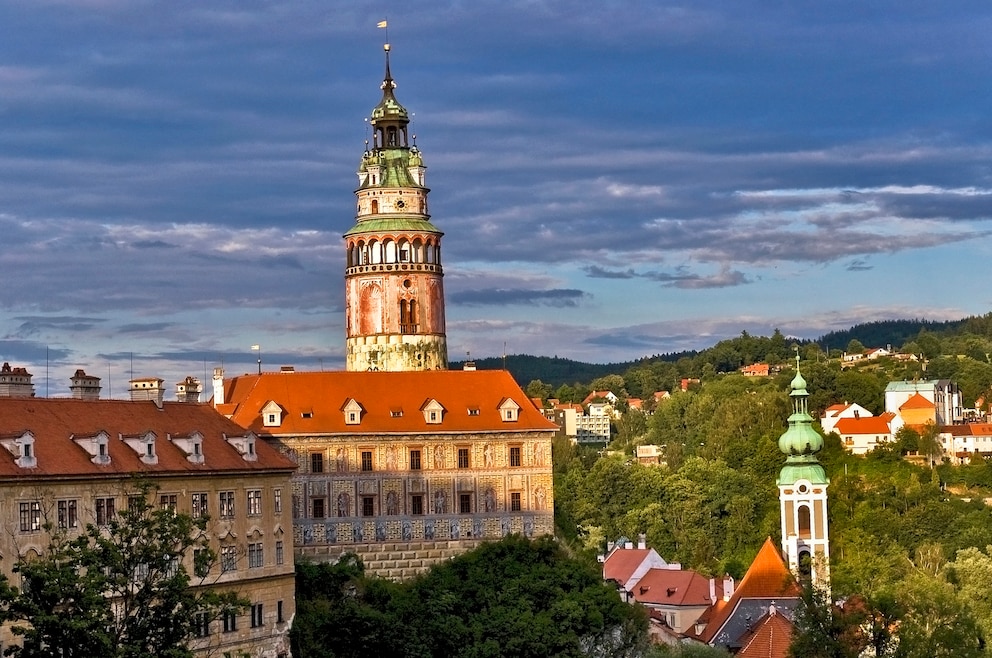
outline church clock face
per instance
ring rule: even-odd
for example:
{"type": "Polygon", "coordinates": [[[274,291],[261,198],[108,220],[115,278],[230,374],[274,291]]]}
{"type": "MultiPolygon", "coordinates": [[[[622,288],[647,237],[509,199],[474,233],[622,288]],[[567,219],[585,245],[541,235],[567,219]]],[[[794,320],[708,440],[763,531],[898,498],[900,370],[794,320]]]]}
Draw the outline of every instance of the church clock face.
{"type": "Polygon", "coordinates": [[[405,202],[401,199],[396,201],[396,204],[395,204],[397,208],[401,209],[405,208],[405,202]]]}

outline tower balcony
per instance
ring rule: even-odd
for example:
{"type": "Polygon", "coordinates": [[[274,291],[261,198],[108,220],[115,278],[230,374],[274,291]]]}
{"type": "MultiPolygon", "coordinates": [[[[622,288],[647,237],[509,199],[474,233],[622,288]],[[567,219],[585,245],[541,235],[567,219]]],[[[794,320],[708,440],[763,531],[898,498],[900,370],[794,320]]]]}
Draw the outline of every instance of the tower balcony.
{"type": "Polygon", "coordinates": [[[422,272],[439,274],[443,273],[441,265],[434,263],[381,263],[377,264],[368,264],[346,267],[345,274],[349,276],[361,274],[380,272],[422,272]]]}

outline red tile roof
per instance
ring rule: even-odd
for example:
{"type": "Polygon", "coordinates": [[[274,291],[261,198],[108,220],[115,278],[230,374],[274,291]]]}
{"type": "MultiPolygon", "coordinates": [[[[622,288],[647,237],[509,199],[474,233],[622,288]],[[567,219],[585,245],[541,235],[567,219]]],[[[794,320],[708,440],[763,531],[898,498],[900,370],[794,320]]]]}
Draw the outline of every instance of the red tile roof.
{"type": "Polygon", "coordinates": [[[558,427],[527,401],[527,396],[506,370],[383,372],[278,372],[244,375],[225,381],[225,404],[217,407],[240,425],[263,435],[330,433],[348,434],[435,433],[555,431],[558,427]],[[284,411],[280,427],[264,427],[261,410],[269,401],[276,401],[284,411]],[[429,424],[421,409],[432,398],[443,407],[442,422],[429,424]],[[346,424],[344,405],[353,398],[363,409],[360,424],[346,424]],[[519,418],[513,422],[504,420],[499,405],[511,398],[519,407],[519,418]]]}
{"type": "Polygon", "coordinates": [[[899,407],[900,410],[907,409],[935,409],[935,404],[919,393],[915,393],[914,395],[907,399],[908,400],[899,407]]]}
{"type": "Polygon", "coordinates": [[[835,430],[839,435],[871,435],[888,434],[892,432],[888,422],[892,418],[884,416],[872,417],[850,417],[838,419],[835,430]]]}
{"type": "Polygon", "coordinates": [[[739,658],[787,658],[795,629],[794,625],[786,616],[771,611],[759,619],[752,631],[742,638],[742,649],[735,655],[739,658]]]}
{"type": "Polygon", "coordinates": [[[18,478],[131,474],[177,474],[197,472],[295,470],[294,463],[260,440],[255,442],[257,460],[248,462],[224,437],[245,437],[246,431],[207,405],[164,401],[160,409],[154,401],[94,400],[31,398],[0,398],[0,436],[9,439],[30,432],[34,437],[35,468],[22,468],[16,464],[14,454],[0,447],[0,477],[18,478]],[[102,432],[108,433],[109,464],[99,465],[92,462],[92,455],[70,437],[83,438],[93,437],[102,432]],[[145,434],[154,432],[157,463],[148,465],[121,439],[145,434]],[[187,456],[169,437],[185,438],[194,432],[202,434],[203,463],[191,463],[187,456]]]}
{"type": "MultiPolygon", "coordinates": [[[[709,579],[691,570],[652,568],[638,581],[632,593],[635,600],[644,604],[683,606],[708,606],[713,602],[710,596],[709,579]]],[[[717,597],[722,596],[722,578],[717,583],[717,597]]]]}
{"type": "Polygon", "coordinates": [[[604,562],[603,569],[604,580],[615,580],[624,586],[636,570],[648,556],[652,549],[619,548],[608,554],[604,562]]]}
{"type": "Polygon", "coordinates": [[[713,639],[727,621],[741,600],[747,598],[767,599],[788,597],[793,598],[799,597],[801,590],[793,577],[776,546],[769,536],[759,551],[744,577],[728,601],[718,600],[711,609],[700,618],[709,622],[700,636],[707,644],[713,639]]]}
{"type": "Polygon", "coordinates": [[[948,432],[953,436],[961,436],[965,437],[978,436],[992,436],[992,424],[988,423],[971,423],[962,425],[954,425],[943,427],[941,431],[948,432]]]}

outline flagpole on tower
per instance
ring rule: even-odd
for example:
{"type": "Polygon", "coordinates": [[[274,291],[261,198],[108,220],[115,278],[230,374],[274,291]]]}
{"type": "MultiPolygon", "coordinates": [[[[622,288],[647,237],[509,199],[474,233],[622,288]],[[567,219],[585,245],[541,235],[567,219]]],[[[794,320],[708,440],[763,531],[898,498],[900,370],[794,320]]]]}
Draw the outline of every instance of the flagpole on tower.
{"type": "Polygon", "coordinates": [[[388,20],[382,20],[377,23],[377,28],[384,29],[385,31],[385,45],[388,49],[389,44],[388,31],[388,20]]]}

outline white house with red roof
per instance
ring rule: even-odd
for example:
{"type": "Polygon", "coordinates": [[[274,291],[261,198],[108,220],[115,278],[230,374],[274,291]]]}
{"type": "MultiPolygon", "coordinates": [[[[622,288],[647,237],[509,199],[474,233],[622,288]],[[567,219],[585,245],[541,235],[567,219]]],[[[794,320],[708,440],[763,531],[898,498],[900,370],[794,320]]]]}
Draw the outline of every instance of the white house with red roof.
{"type": "Polygon", "coordinates": [[[838,419],[833,430],[840,436],[844,448],[853,454],[862,455],[872,451],[878,446],[892,441],[894,434],[892,430],[892,423],[896,415],[888,411],[880,416],[856,417],[846,417],[838,419]]]}
{"type": "Polygon", "coordinates": [[[834,431],[838,421],[843,418],[853,418],[870,417],[874,415],[871,412],[860,405],[856,403],[845,403],[830,405],[824,412],[820,419],[820,424],[824,433],[828,434],[834,431]]]}

